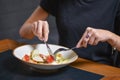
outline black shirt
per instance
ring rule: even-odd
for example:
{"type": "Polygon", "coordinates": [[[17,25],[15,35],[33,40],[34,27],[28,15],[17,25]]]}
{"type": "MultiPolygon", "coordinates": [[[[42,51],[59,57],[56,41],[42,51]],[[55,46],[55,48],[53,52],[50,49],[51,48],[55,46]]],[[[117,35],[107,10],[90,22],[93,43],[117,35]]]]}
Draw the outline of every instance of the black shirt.
{"type": "MultiPolygon", "coordinates": [[[[76,46],[77,42],[79,41],[82,36],[84,32],[87,27],[91,27],[103,29],[109,30],[113,32],[114,31],[115,19],[120,20],[120,9],[119,0],[42,0],[40,4],[40,6],[44,9],[49,13],[56,17],[56,21],[59,34],[59,41],[60,45],[66,46],[67,47],[71,47],[76,46]]],[[[83,48],[77,49],[75,50],[80,57],[85,58],[99,62],[108,64],[112,65],[113,63],[111,51],[111,46],[107,43],[99,43],[99,44],[95,46],[90,46],[89,44],[87,48],[83,48]]]]}

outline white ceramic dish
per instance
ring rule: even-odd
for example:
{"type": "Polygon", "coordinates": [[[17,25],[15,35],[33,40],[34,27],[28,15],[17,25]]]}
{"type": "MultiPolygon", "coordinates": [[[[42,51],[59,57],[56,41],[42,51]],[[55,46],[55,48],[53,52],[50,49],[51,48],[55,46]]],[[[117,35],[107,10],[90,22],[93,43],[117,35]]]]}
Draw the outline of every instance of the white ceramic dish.
{"type": "MultiPolygon", "coordinates": [[[[36,64],[28,62],[23,61],[22,59],[25,54],[31,55],[30,54],[30,52],[35,49],[37,49],[41,52],[39,53],[48,54],[47,48],[46,48],[45,44],[38,44],[36,45],[32,46],[34,45],[25,45],[18,47],[15,49],[14,48],[13,54],[16,58],[28,65],[35,68],[40,69],[49,70],[58,69],[64,67],[69,64],[75,61],[78,57],[78,55],[72,50],[66,51],[62,51],[61,53],[65,59],[66,58],[70,60],[69,61],[65,63],[57,64],[36,64]]],[[[59,48],[64,47],[62,46],[57,45],[49,44],[50,47],[52,51],[53,52],[59,48]]],[[[65,46],[64,48],[66,48],[65,46]]]]}

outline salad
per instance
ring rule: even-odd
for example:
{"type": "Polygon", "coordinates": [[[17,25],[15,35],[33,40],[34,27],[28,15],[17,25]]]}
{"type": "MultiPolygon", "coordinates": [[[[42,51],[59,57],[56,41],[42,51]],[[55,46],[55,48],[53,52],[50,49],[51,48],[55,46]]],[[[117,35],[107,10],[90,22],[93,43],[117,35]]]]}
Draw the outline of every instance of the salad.
{"type": "Polygon", "coordinates": [[[36,49],[32,51],[31,51],[30,55],[26,54],[23,56],[22,60],[26,61],[27,62],[39,64],[47,63],[48,64],[56,64],[65,63],[69,61],[69,59],[65,59],[61,53],[57,53],[55,56],[55,61],[54,58],[52,55],[45,55],[39,52],[40,51],[36,49]]]}

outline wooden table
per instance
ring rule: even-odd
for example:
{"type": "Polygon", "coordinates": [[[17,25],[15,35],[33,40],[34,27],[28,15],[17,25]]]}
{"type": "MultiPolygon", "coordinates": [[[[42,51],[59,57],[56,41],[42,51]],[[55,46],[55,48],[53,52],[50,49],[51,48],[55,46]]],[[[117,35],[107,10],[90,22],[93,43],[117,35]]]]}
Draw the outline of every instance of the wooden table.
{"type": "MultiPolygon", "coordinates": [[[[115,67],[103,64],[102,64],[88,60],[82,58],[78,58],[74,63],[70,64],[72,66],[76,68],[80,69],[94,73],[106,76],[105,77],[101,79],[104,80],[120,80],[120,68],[115,67]]],[[[24,43],[20,43],[16,41],[8,39],[3,39],[5,40],[0,40],[0,52],[3,52],[8,50],[12,50],[19,46],[24,45],[24,43]]]]}

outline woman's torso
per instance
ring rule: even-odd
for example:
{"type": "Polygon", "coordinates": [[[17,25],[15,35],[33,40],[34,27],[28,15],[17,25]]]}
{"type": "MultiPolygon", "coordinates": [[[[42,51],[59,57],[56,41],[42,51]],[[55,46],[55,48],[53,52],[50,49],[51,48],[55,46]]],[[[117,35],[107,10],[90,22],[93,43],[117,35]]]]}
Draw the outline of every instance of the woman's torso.
{"type": "MultiPolygon", "coordinates": [[[[83,0],[47,0],[46,0],[42,2],[48,1],[48,3],[47,7],[49,6],[49,8],[44,8],[46,10],[55,16],[59,34],[59,41],[60,45],[62,45],[67,47],[71,47],[76,46],[77,43],[83,34],[86,28],[88,27],[92,27],[97,28],[104,29],[112,31],[114,31],[114,23],[117,12],[118,5],[119,0],[83,0]],[[53,3],[50,3],[51,2],[53,3]]],[[[85,58],[89,59],[103,63],[109,64],[112,65],[113,59],[112,61],[111,47],[109,44],[105,43],[99,43],[99,44],[95,46],[90,46],[89,44],[87,48],[83,48],[77,49],[75,50],[79,56],[85,58]]]]}

